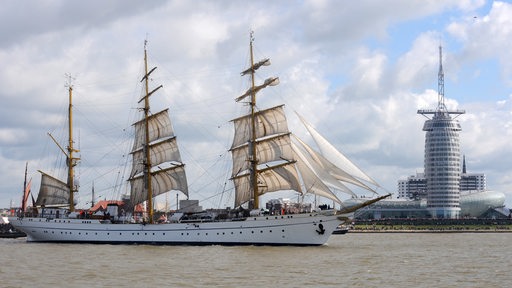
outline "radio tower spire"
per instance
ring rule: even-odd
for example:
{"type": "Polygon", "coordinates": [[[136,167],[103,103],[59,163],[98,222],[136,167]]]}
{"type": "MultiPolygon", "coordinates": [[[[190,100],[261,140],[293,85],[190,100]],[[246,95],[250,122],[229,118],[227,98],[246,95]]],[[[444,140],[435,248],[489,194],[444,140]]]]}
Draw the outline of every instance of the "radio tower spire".
{"type": "Polygon", "coordinates": [[[439,49],[439,62],[438,83],[438,110],[442,110],[446,111],[445,101],[444,100],[444,75],[442,63],[442,47],[440,44],[439,49]]]}

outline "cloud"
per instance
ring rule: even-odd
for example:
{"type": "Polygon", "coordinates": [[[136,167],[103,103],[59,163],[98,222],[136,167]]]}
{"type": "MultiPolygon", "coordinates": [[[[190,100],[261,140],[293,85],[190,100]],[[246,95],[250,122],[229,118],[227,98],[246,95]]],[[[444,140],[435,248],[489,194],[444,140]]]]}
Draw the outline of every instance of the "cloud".
{"type": "MultiPolygon", "coordinates": [[[[261,69],[257,81],[273,76],[280,76],[281,84],[258,95],[260,108],[284,102],[290,118],[290,127],[302,137],[308,136],[292,112],[296,110],[356,163],[389,190],[394,191],[398,179],[413,174],[423,167],[424,118],[415,112],[421,108],[435,108],[437,100],[438,47],[440,37],[447,46],[443,49],[446,85],[450,88],[445,100],[450,109],[466,109],[467,113],[459,117],[462,124],[461,140],[470,171],[487,173],[490,188],[511,193],[510,146],[508,142],[512,120],[510,96],[498,93],[491,101],[484,96],[469,101],[456,95],[464,95],[464,87],[482,81],[489,61],[497,61],[502,77],[480,85],[494,85],[499,93],[510,88],[511,63],[509,59],[511,4],[497,1],[488,7],[485,1],[397,1],[382,2],[302,1],[284,3],[277,1],[115,1],[24,1],[5,1],[0,13],[0,30],[5,37],[0,38],[0,60],[4,68],[0,73],[0,98],[4,104],[0,107],[1,181],[8,184],[0,193],[0,207],[9,205],[11,199],[17,201],[26,160],[34,178],[36,169],[54,166],[54,154],[60,153],[45,133],[65,136],[67,105],[66,73],[73,74],[76,141],[81,151],[80,181],[83,194],[80,201],[88,202],[93,180],[97,194],[108,198],[125,192],[122,168],[129,157],[131,125],[139,116],[136,103],[141,97],[140,79],[143,69],[143,46],[146,39],[150,65],[159,67],[151,77],[151,85],[165,87],[152,97],[153,112],[169,107],[193,192],[206,199],[222,191],[230,161],[227,152],[232,132],[230,120],[247,108],[232,101],[247,89],[247,81],[238,74],[247,67],[249,31],[255,30],[255,53],[258,59],[270,57],[273,65],[261,69]]],[[[215,198],[210,204],[222,201],[215,198]]]]}

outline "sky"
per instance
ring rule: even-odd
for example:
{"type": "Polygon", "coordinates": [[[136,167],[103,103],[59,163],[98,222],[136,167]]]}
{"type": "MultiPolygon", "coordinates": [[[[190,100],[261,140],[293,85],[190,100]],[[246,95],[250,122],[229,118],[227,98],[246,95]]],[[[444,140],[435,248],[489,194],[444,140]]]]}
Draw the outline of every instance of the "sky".
{"type": "Polygon", "coordinates": [[[397,181],[423,170],[424,133],[422,129],[425,118],[417,113],[417,109],[434,109],[437,105],[439,46],[443,46],[443,63],[446,106],[450,109],[463,109],[467,112],[457,118],[461,124],[461,152],[465,155],[468,172],[486,174],[488,189],[505,193],[507,206],[512,207],[512,56],[512,2],[478,0],[444,1],[407,0],[362,1],[146,1],[124,0],[112,1],[4,0],[0,8],[0,100],[0,208],[20,204],[26,164],[35,195],[39,188],[39,170],[64,178],[57,156],[63,156],[48,132],[65,148],[69,84],[73,85],[74,135],[81,159],[77,171],[80,188],[79,207],[89,207],[93,187],[97,199],[110,199],[126,192],[126,165],[130,148],[131,124],[138,116],[137,101],[141,98],[144,44],[146,40],[149,65],[158,67],[152,75],[151,85],[164,87],[151,97],[153,113],[169,108],[187,172],[191,199],[199,199],[204,207],[231,205],[234,201],[228,187],[232,125],[230,121],[248,108],[233,100],[247,90],[248,81],[239,75],[248,65],[250,31],[254,31],[254,49],[256,60],[270,57],[273,65],[259,69],[258,82],[272,76],[280,77],[280,85],[268,88],[258,96],[258,107],[262,109],[284,102],[291,130],[303,139],[309,136],[293,112],[303,116],[339,150],[396,197],[397,181]]]}

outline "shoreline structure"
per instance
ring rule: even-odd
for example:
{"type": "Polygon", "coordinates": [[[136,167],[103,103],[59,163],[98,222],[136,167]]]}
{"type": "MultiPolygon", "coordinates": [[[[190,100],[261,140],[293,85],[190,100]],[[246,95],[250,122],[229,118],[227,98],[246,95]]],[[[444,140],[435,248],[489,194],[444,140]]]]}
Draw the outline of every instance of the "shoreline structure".
{"type": "Polygon", "coordinates": [[[509,218],[505,219],[390,219],[368,220],[355,220],[349,229],[349,233],[512,233],[512,219],[509,218]]]}

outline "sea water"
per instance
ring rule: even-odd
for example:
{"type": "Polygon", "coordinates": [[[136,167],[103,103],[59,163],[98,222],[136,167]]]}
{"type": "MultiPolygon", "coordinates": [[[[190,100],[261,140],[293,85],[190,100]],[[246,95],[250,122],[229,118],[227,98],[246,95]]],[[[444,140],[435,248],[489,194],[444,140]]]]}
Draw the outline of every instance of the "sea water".
{"type": "Polygon", "coordinates": [[[131,245],[48,244],[26,243],[24,238],[14,239],[0,239],[0,287],[232,287],[510,287],[512,280],[512,233],[382,233],[349,233],[342,235],[332,235],[327,245],[316,247],[226,246],[167,246],[131,245]]]}

